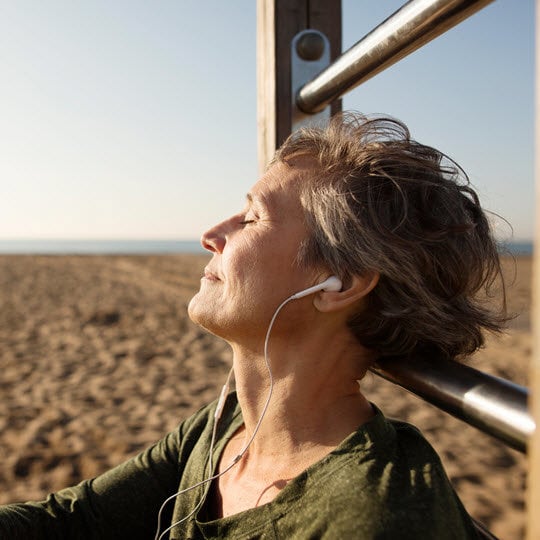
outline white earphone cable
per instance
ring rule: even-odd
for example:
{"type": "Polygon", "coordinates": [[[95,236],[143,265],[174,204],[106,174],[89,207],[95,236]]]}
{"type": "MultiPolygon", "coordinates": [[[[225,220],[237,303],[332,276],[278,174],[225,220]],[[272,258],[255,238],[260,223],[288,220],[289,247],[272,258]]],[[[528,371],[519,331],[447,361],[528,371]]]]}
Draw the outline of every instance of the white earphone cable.
{"type": "MultiPolygon", "coordinates": [[[[239,453],[233,460],[222,472],[209,477],[189,487],[179,491],[166,499],[161,506],[158,513],[157,528],[154,540],[161,540],[164,535],[175,527],[188,519],[199,510],[203,503],[206,495],[205,491],[193,510],[186,516],[172,524],[160,534],[161,522],[162,513],[166,504],[177,497],[201,486],[209,483],[223,475],[233,468],[242,458],[252,443],[259,429],[268,409],[271,399],[274,385],[274,381],[270,365],[268,353],[268,347],[271,330],[278,315],[281,310],[288,302],[297,298],[294,294],[282,302],[275,311],[272,317],[267,330],[264,345],[264,359],[269,377],[269,389],[267,397],[260,416],[250,438],[239,453]]],[[[225,384],[222,389],[218,402],[214,416],[214,422],[209,453],[208,464],[209,474],[212,475],[213,468],[212,457],[215,441],[217,427],[225,402],[233,369],[232,367],[225,384]]]]}

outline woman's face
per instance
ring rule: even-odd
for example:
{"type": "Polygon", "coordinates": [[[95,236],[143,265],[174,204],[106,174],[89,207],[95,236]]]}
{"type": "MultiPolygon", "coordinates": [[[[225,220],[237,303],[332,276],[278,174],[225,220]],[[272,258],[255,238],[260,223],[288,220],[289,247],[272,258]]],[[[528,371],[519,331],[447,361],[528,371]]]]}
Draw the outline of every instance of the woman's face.
{"type": "Polygon", "coordinates": [[[241,212],[214,226],[202,236],[202,245],[214,255],[205,270],[199,291],[190,302],[189,313],[193,321],[228,340],[239,341],[264,334],[273,313],[280,303],[292,294],[317,283],[322,273],[312,269],[302,269],[297,262],[297,255],[302,241],[306,239],[308,233],[300,200],[300,182],[306,181],[305,175],[313,166],[313,162],[307,157],[298,157],[287,163],[275,163],[248,193],[245,207],[241,212]]]}

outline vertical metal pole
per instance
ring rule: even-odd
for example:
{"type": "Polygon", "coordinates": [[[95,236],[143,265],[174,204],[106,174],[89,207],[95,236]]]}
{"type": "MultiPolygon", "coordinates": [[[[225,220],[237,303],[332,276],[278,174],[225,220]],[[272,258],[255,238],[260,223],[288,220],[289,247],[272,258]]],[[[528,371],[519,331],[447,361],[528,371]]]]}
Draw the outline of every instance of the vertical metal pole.
{"type": "Polygon", "coordinates": [[[257,51],[256,55],[257,69],[257,125],[258,147],[259,175],[263,173],[266,165],[270,160],[276,148],[276,127],[277,123],[276,116],[276,59],[275,52],[276,48],[275,17],[275,2],[267,0],[257,0],[257,18],[256,41],[257,51]]]}
{"type": "MultiPolygon", "coordinates": [[[[257,110],[259,169],[262,173],[275,151],[291,132],[294,101],[291,94],[291,45],[295,36],[303,30],[312,29],[322,32],[330,41],[330,60],[337,58],[341,52],[341,2],[337,0],[257,0],[257,110]]],[[[332,114],[340,110],[341,104],[337,102],[332,105],[332,114]]]]}
{"type": "Polygon", "coordinates": [[[540,539],[540,401],[540,266],[540,131],[540,0],[536,1],[536,68],[535,79],[536,83],[535,100],[535,150],[536,218],[533,263],[533,308],[532,313],[533,351],[530,374],[531,382],[531,394],[530,407],[532,414],[536,421],[537,428],[530,441],[528,458],[529,462],[527,508],[527,540],[535,540],[540,539]]]}

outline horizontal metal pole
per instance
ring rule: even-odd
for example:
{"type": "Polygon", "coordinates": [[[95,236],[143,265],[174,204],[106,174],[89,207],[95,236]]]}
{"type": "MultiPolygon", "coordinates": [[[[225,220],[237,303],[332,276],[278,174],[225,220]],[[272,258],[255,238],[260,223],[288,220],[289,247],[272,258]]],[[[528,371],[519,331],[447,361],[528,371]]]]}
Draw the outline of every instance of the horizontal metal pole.
{"type": "Polygon", "coordinates": [[[527,389],[511,382],[482,372],[470,367],[450,360],[436,359],[431,361],[421,358],[406,361],[386,360],[373,367],[372,371],[390,381],[401,386],[441,409],[491,435],[522,452],[526,452],[527,442],[535,430],[535,422],[527,407],[528,395],[527,389]]]}
{"type": "Polygon", "coordinates": [[[492,2],[494,0],[411,0],[339,57],[327,68],[311,81],[304,85],[297,95],[296,102],[299,109],[306,113],[315,113],[321,110],[350,90],[396,62],[492,2]]]}

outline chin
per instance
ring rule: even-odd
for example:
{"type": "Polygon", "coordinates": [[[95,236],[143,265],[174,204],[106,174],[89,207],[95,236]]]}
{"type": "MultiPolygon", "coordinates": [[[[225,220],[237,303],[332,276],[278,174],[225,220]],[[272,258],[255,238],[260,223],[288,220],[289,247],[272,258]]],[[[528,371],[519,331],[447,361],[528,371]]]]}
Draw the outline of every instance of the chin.
{"type": "Polygon", "coordinates": [[[214,315],[216,311],[212,304],[201,297],[201,293],[199,291],[191,300],[188,305],[187,312],[191,321],[201,327],[214,334],[219,335],[216,328],[216,323],[214,315]]]}
{"type": "Polygon", "coordinates": [[[187,311],[188,315],[192,322],[196,324],[200,324],[199,321],[200,303],[201,303],[198,297],[200,295],[200,291],[193,296],[188,305],[187,311]]]}

